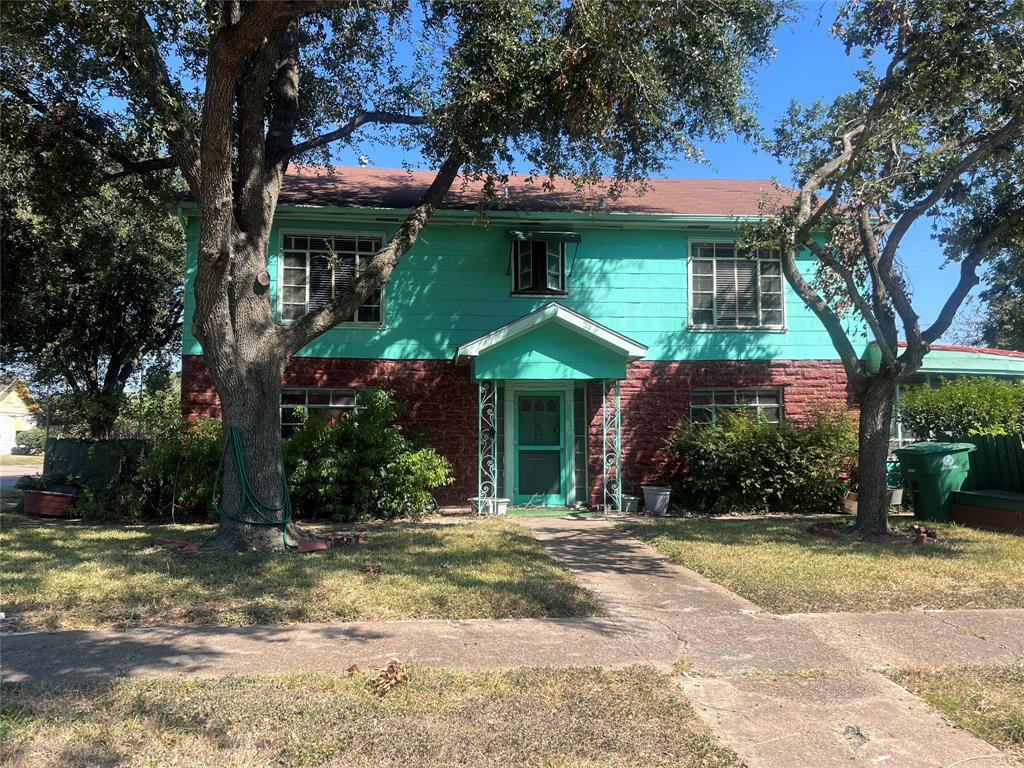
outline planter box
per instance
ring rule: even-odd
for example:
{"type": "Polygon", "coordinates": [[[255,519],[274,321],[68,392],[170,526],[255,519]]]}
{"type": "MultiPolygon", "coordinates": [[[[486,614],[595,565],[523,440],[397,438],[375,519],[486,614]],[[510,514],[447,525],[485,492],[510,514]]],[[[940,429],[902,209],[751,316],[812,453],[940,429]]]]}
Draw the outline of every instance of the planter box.
{"type": "Polygon", "coordinates": [[[491,498],[471,497],[469,501],[474,511],[478,515],[487,515],[502,516],[507,514],[508,506],[511,499],[505,498],[491,498]]]}
{"type": "Polygon", "coordinates": [[[73,494],[49,491],[25,491],[23,495],[24,510],[26,514],[48,517],[67,518],[71,516],[71,510],[78,498],[73,494]]]}
{"type": "MultiPolygon", "coordinates": [[[[847,513],[851,515],[856,515],[858,510],[857,499],[859,495],[855,492],[847,492],[843,502],[844,508],[847,513]]],[[[890,488],[887,490],[888,506],[902,505],[903,488],[890,488]]]]}

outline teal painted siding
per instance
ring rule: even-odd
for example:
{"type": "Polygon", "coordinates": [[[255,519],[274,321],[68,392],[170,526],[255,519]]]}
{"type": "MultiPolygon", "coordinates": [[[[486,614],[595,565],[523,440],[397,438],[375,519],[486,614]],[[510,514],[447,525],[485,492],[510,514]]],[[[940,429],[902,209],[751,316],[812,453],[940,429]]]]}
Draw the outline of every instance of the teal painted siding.
{"type": "MultiPolygon", "coordinates": [[[[651,220],[649,229],[638,226],[642,217],[618,217],[617,222],[597,222],[586,216],[561,215],[563,220],[552,226],[550,215],[539,228],[580,231],[583,244],[566,246],[568,295],[555,300],[649,347],[648,360],[743,359],[833,359],[837,356],[822,326],[787,285],[786,290],[786,331],[689,331],[687,270],[689,242],[728,237],[719,231],[714,234],[651,220]]],[[[451,359],[457,347],[548,303],[552,297],[511,296],[511,277],[507,274],[510,248],[507,230],[530,226],[521,215],[491,214],[487,223],[473,223],[472,219],[432,221],[400,264],[385,290],[384,327],[337,327],[315,340],[300,352],[301,356],[407,359],[451,359]]],[[[396,211],[380,223],[377,212],[340,211],[334,221],[326,208],[310,214],[280,214],[272,232],[269,257],[273,299],[277,305],[278,255],[282,232],[346,232],[390,236],[395,232],[396,211]]],[[[188,226],[189,262],[183,354],[200,354],[200,346],[191,333],[192,287],[198,228],[193,217],[188,226]]],[[[573,361],[559,360],[550,364],[573,366],[573,361]]],[[[806,271],[813,270],[813,261],[807,259],[806,271]]]]}
{"type": "Polygon", "coordinates": [[[483,379],[585,380],[594,379],[624,379],[627,375],[624,355],[581,336],[578,332],[554,323],[548,323],[481,354],[474,362],[474,376],[483,379]]]}

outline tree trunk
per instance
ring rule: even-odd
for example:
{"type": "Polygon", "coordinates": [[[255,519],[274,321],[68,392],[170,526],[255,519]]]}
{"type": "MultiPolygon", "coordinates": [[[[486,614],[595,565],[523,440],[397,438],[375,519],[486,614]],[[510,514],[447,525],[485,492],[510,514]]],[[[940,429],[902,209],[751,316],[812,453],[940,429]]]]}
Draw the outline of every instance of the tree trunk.
{"type": "Polygon", "coordinates": [[[269,360],[260,365],[250,365],[244,374],[216,384],[222,407],[222,427],[226,450],[221,500],[222,514],[218,530],[205,549],[219,551],[252,549],[279,550],[285,549],[284,510],[270,512],[247,503],[254,497],[268,507],[279,508],[283,505],[285,479],[281,451],[279,408],[283,361],[269,360]],[[230,440],[232,428],[238,429],[244,464],[241,468],[236,466],[230,440]],[[249,492],[248,499],[243,489],[243,473],[249,492]],[[258,520],[263,516],[268,517],[259,524],[244,521],[258,520]],[[280,525],[268,524],[276,520],[280,525]]]}
{"type": "Polygon", "coordinates": [[[860,395],[860,414],[858,436],[858,467],[857,526],[863,533],[874,534],[886,533],[888,529],[888,512],[886,476],[891,424],[895,395],[895,382],[876,375],[871,377],[860,395]]]}
{"type": "MultiPolygon", "coordinates": [[[[237,235],[229,239],[230,278],[221,285],[205,274],[206,284],[196,281],[197,311],[192,325],[202,345],[204,360],[220,399],[223,435],[226,448],[220,504],[222,509],[220,527],[205,549],[219,551],[254,549],[277,550],[285,548],[283,498],[284,480],[279,417],[281,382],[290,353],[280,340],[279,327],[274,320],[266,288],[255,279],[265,267],[266,238],[237,235]],[[236,428],[243,459],[237,467],[230,435],[236,428]]],[[[216,264],[219,253],[206,254],[200,253],[200,271],[216,264]]]]}

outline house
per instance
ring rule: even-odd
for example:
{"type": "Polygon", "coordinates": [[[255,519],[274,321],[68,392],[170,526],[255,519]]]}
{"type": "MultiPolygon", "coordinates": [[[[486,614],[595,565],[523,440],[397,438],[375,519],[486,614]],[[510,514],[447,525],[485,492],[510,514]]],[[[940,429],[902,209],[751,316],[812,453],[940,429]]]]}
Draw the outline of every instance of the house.
{"type": "Polygon", "coordinates": [[[5,455],[10,454],[15,446],[17,433],[35,428],[34,415],[38,412],[39,408],[23,380],[14,374],[0,374],[0,454],[5,455]]]}
{"type": "MultiPolygon", "coordinates": [[[[738,222],[757,218],[767,197],[792,194],[759,180],[653,180],[645,194],[608,199],[561,183],[551,186],[516,175],[485,210],[480,210],[481,186],[460,179],[386,286],[344,323],[307,345],[287,368],[281,402],[281,427],[285,435],[300,424],[296,408],[335,414],[357,407],[361,391],[385,386],[410,405],[406,421],[425,430],[434,446],[451,460],[457,481],[439,499],[443,504],[464,503],[470,497],[507,497],[515,504],[571,505],[581,501],[619,508],[622,496],[672,473],[664,443],[680,420],[713,421],[723,407],[747,410],[770,422],[797,417],[811,409],[847,403],[845,373],[822,325],[785,282],[777,255],[768,250],[742,255],[735,249],[738,222]]],[[[271,296],[285,323],[328,301],[394,231],[434,177],[430,172],[360,168],[296,168],[285,178],[270,244],[271,296]]],[[[194,206],[183,201],[181,213],[187,220],[190,265],[183,347],[183,411],[188,416],[217,416],[217,399],[190,327],[198,229],[194,206]]],[[[865,335],[853,328],[850,332],[868,349],[865,335]]],[[[808,256],[801,265],[810,275],[815,265],[808,256]]]]}

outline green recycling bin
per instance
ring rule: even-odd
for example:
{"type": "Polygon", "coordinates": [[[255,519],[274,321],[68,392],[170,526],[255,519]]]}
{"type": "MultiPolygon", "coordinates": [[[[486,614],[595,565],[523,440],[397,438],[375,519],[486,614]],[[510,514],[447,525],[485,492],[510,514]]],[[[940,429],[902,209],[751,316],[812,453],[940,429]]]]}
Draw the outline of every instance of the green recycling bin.
{"type": "Polygon", "coordinates": [[[969,472],[969,453],[975,449],[974,445],[967,443],[922,442],[909,445],[894,451],[900,463],[906,484],[905,491],[910,493],[915,517],[928,520],[948,521],[950,516],[950,501],[952,493],[960,489],[969,472]]]}

